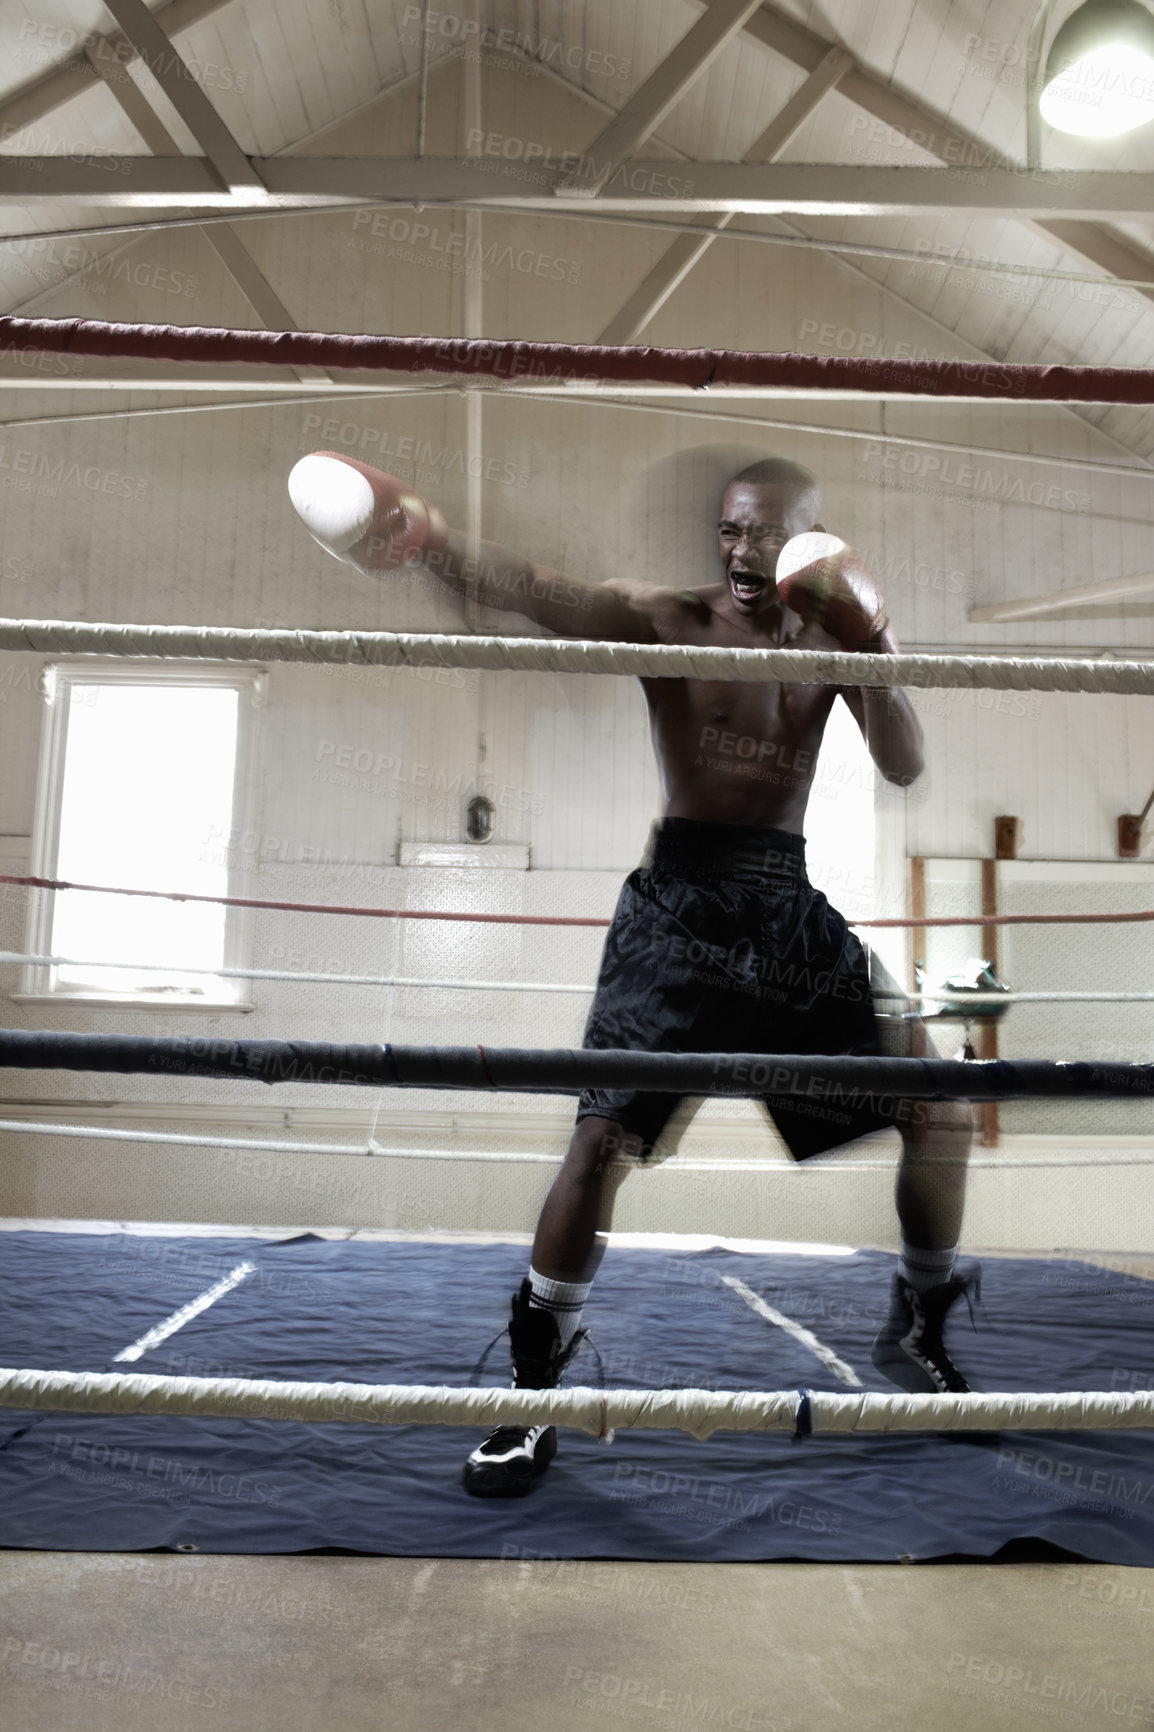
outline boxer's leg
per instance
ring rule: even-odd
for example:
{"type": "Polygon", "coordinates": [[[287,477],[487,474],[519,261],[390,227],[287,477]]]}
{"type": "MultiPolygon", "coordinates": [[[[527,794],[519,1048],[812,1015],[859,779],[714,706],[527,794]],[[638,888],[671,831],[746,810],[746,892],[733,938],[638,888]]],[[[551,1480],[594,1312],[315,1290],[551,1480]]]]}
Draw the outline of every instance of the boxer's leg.
{"type": "Polygon", "coordinates": [[[618,1122],[594,1115],[585,1117],[576,1125],[567,1154],[542,1207],[532,1249],[532,1269],[555,1282],[590,1284],[603,1255],[616,1192],[625,1175],[623,1161],[636,1159],[642,1148],[642,1137],[627,1133],[618,1122]]]}
{"type": "MultiPolygon", "coordinates": [[[[566,1157],[542,1208],[534,1241],[530,1269],[513,1301],[508,1332],[514,1371],[514,1388],[554,1388],[576,1346],[581,1311],[605,1249],[616,1191],[626,1174],[626,1162],[641,1152],[643,1137],[628,1134],[617,1121],[590,1114],[577,1123],[566,1157]]],[[[556,1432],[553,1426],[511,1427],[498,1427],[466,1460],[463,1479],[472,1496],[503,1497],[524,1495],[556,1454],[556,1432]]]]}
{"type": "MultiPolygon", "coordinates": [[[[517,1388],[554,1388],[578,1343],[578,1321],[605,1246],[615,1192],[630,1159],[652,1149],[678,1104],[676,1096],[629,1090],[587,1090],[581,1095],[579,1118],[566,1158],[543,1206],[535,1236],[530,1270],[514,1298],[509,1333],[517,1388]]],[[[668,892],[677,902],[677,912],[669,912],[650,886],[645,868],[627,878],[605,942],[598,981],[583,1040],[584,1047],[645,1051],[700,1050],[699,1024],[712,1018],[690,964],[668,965],[668,957],[683,954],[687,898],[673,885],[668,892]]],[[[465,1468],[465,1489],[478,1496],[522,1496],[557,1452],[554,1427],[501,1428],[471,1454],[465,1468]]]]}
{"type": "MultiPolygon", "coordinates": [[[[978,1264],[956,1264],[963,1215],[968,1158],[973,1139],[974,1114],[968,1101],[906,1101],[899,1103],[898,1125],[903,1143],[894,1196],[902,1237],[901,1261],[893,1282],[889,1315],[873,1347],[873,1362],[892,1382],[911,1392],[965,1391],[969,1386],[944,1347],[943,1329],[947,1313],[958,1297],[981,1289],[978,1264]]],[[[915,1018],[906,1022],[908,1056],[938,1056],[922,1021],[915,1018]]]]}
{"type": "MultiPolygon", "coordinates": [[[[895,1203],[902,1234],[906,1274],[918,1286],[918,1252],[928,1253],[919,1260],[926,1270],[940,1270],[939,1279],[949,1279],[959,1241],[964,1207],[968,1160],[974,1132],[974,1114],[969,1102],[961,1100],[944,1102],[908,1101],[900,1103],[899,1129],[902,1140],[902,1155],[897,1174],[895,1203]]],[[[904,1023],[908,1039],[905,1054],[912,1057],[939,1056],[920,1017],[904,1023]]]]}
{"type": "MultiPolygon", "coordinates": [[[[974,1134],[974,1115],[968,1101],[926,1102],[902,1102],[911,1117],[900,1125],[903,1146],[895,1190],[896,1208],[912,1279],[918,1250],[933,1252],[937,1258],[956,1255],[963,1217],[968,1160],[974,1134]]],[[[944,1267],[947,1276],[952,1265],[937,1263],[926,1267],[944,1267]]]]}

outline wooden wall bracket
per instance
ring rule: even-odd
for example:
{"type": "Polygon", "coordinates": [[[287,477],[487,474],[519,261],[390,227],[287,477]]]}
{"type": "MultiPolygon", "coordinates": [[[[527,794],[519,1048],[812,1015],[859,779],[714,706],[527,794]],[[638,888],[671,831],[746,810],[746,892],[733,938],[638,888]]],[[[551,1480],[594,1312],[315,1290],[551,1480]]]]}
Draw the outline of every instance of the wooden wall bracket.
{"type": "Polygon", "coordinates": [[[1154,804],[1154,791],[1139,814],[1125,814],[1118,817],[1117,824],[1117,854],[1120,859],[1133,859],[1139,856],[1142,844],[1142,829],[1146,818],[1154,804]]]}
{"type": "Polygon", "coordinates": [[[1021,845],[1023,834],[1023,820],[1017,816],[1000,815],[994,818],[994,855],[996,859],[1017,859],[1021,845]]]}

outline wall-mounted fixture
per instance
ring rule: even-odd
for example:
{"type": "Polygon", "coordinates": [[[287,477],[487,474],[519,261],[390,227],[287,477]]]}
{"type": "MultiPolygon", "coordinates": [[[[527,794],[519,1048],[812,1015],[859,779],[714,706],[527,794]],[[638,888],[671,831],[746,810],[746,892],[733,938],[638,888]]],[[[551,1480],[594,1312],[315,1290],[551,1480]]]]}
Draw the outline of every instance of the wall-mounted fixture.
{"type": "Polygon", "coordinates": [[[1137,859],[1141,854],[1143,825],[1154,803],[1154,791],[1140,813],[1120,815],[1117,821],[1117,856],[1122,859],[1137,859]]]}
{"type": "Polygon", "coordinates": [[[492,837],[495,813],[495,809],[492,803],[485,795],[478,794],[469,801],[466,816],[466,835],[471,843],[487,843],[492,837]]]}

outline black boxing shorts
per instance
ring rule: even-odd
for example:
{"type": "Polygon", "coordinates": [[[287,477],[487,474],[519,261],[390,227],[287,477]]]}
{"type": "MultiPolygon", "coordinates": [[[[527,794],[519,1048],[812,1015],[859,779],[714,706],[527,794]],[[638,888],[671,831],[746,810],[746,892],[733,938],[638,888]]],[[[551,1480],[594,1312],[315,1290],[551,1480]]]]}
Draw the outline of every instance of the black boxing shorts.
{"type": "MultiPolygon", "coordinates": [[[[806,875],[804,838],[789,831],[666,818],[654,827],[643,864],[626,879],[607,938],[583,1044],[587,1048],[669,1052],[878,1055],[881,1051],[865,948],[806,875]]],[[[759,1096],[794,1158],[801,1160],[895,1123],[898,1110],[892,1096],[868,1096],[861,1090],[845,1089],[811,1097],[759,1096]]],[[[594,1115],[615,1121],[642,1141],[641,1160],[647,1158],[682,1097],[676,1095],[615,1089],[586,1091],[580,1097],[577,1120],[594,1115]]]]}

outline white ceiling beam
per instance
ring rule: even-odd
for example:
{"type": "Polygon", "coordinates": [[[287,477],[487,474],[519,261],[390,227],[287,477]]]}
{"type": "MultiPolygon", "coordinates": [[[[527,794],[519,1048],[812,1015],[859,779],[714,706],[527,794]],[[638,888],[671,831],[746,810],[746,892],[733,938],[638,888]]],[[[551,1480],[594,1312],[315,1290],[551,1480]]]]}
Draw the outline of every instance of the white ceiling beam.
{"type": "MultiPolygon", "coordinates": [[[[92,68],[85,51],[80,50],[62,58],[38,78],[17,89],[0,103],[0,126],[5,137],[33,125],[66,103],[84,94],[91,88],[92,68]]],[[[231,0],[173,0],[172,4],[159,6],[153,15],[170,39],[228,4],[231,0]]],[[[103,36],[93,36],[87,39],[101,55],[113,56],[121,65],[129,65],[137,56],[135,48],[119,31],[103,36]]]]}
{"type": "MultiPolygon", "coordinates": [[[[261,393],[308,390],[310,382],[279,379],[276,373],[241,373],[222,368],[218,374],[204,363],[189,364],[182,375],[176,362],[136,363],[138,370],[128,371],[132,363],[106,363],[102,373],[31,374],[5,360],[0,376],[0,391],[145,391],[261,393]]],[[[561,399],[594,398],[623,404],[648,401],[700,406],[704,393],[694,385],[587,380],[556,382],[533,380],[492,380],[470,377],[466,389],[510,396],[561,399]]],[[[836,386],[713,385],[706,394],[712,403],[786,401],[815,403],[905,401],[935,405],[946,403],[992,403],[990,397],[959,391],[931,395],[890,389],[879,392],[836,386]]],[[[375,375],[372,382],[361,386],[343,377],[343,369],[336,367],[338,395],[400,391],[414,394],[440,392],[459,395],[463,387],[459,379],[447,386],[428,376],[423,387],[413,385],[413,375],[375,375]]],[[[1152,471],[1135,465],[1133,474],[1148,483],[1152,471]]],[[[316,391],[333,395],[333,385],[317,380],[316,391]]],[[[1018,405],[1035,401],[1027,394],[1013,398],[1018,405]]],[[[1065,408],[1046,400],[1046,408],[1065,408]]]]}
{"type": "MultiPolygon", "coordinates": [[[[619,345],[633,342],[713,244],[714,239],[732,223],[732,215],[728,213],[708,219],[700,234],[685,234],[672,243],[597,339],[600,344],[619,345]]],[[[780,155],[820,101],[853,64],[851,56],[841,49],[831,49],[750,147],[743,160],[747,162],[768,162],[780,155]]]]}
{"type": "Polygon", "coordinates": [[[96,37],[85,43],[85,55],[92,69],[108,89],[126,117],[154,157],[182,156],[180,147],[155,111],[144,92],[128,72],[122,60],[118,58],[107,38],[96,37]]]}
{"type": "Polygon", "coordinates": [[[991,605],[970,610],[967,617],[970,624],[992,624],[1057,615],[1068,609],[1080,606],[1093,606],[1134,597],[1154,590],[1154,572],[1145,572],[1103,580],[1092,584],[1055,591],[1049,594],[991,605]]]}
{"type": "MultiPolygon", "coordinates": [[[[839,90],[850,101],[941,159],[977,168],[1008,165],[1008,160],[970,131],[909,99],[857,65],[841,78],[839,90]]],[[[1031,225],[1102,273],[1128,278],[1139,291],[1154,300],[1154,262],[1141,248],[1093,222],[1035,222],[1031,225]]],[[[37,122],[91,87],[92,70],[82,52],[64,58],[44,74],[0,103],[0,124],[7,136],[37,122]]],[[[764,2],[743,27],[754,40],[808,73],[816,69],[832,45],[764,2]]],[[[154,15],[170,39],[228,4],[230,0],[176,0],[158,7],[154,15]]],[[[101,39],[126,65],[136,53],[124,35],[113,33],[101,39]]]]}
{"type": "Polygon", "coordinates": [[[631,97],[615,117],[583,152],[580,163],[557,190],[560,196],[593,198],[598,194],[618,167],[635,153],[689,88],[740,30],[762,0],[715,0],[631,97]]]}
{"type": "Polygon", "coordinates": [[[66,198],[84,205],[110,210],[184,206],[227,211],[232,204],[203,158],[160,158],[137,156],[90,156],[82,160],[64,156],[28,157],[0,154],[0,204],[39,205],[66,198]]]}
{"type": "MultiPolygon", "coordinates": [[[[158,392],[211,397],[225,392],[239,400],[249,396],[266,397],[285,395],[333,397],[334,385],[320,378],[305,380],[285,377],[289,369],[261,377],[198,365],[180,374],[173,363],[159,363],[149,372],[145,366],[134,372],[64,375],[47,374],[30,378],[28,370],[0,372],[0,395],[7,391],[35,392],[65,390],[82,393],[158,392]]],[[[445,394],[459,395],[460,385],[417,384],[409,377],[394,384],[380,381],[362,385],[343,379],[336,393],[340,397],[445,394]]]]}
{"type": "MultiPolygon", "coordinates": [[[[215,254],[266,330],[297,330],[297,326],[232,225],[221,223],[201,227],[197,232],[215,254]]],[[[105,39],[97,38],[86,43],[85,51],[90,63],[148,148],[157,156],[181,156],[181,150],[146,96],[117,57],[105,46],[105,39]]],[[[321,368],[293,369],[299,379],[318,378],[329,382],[331,376],[321,368]]]]}
{"type": "MultiPolygon", "coordinates": [[[[990,146],[987,141],[939,113],[912,101],[856,64],[839,81],[838,94],[938,159],[980,174],[988,167],[1015,168],[1011,160],[990,146]]],[[[1146,251],[1094,222],[1024,220],[1025,227],[1057,243],[1106,276],[1127,277],[1139,293],[1154,301],[1154,262],[1146,251]]],[[[746,32],[768,49],[807,72],[815,71],[832,44],[807,30],[765,2],[745,26],[746,32]]],[[[842,268],[943,332],[953,343],[977,356],[985,354],[956,331],[927,313],[898,290],[844,256],[837,261],[842,268]]],[[[1133,449],[1106,433],[1079,408],[1064,405],[1064,413],[1087,426],[1121,454],[1135,458],[1133,449]]]]}
{"type": "Polygon", "coordinates": [[[1058,220],[1034,225],[1047,236],[1059,242],[1064,250],[1074,253],[1109,277],[1121,278],[1148,298],[1154,299],[1154,262],[1138,246],[1092,222],[1058,220]]]}
{"type": "MultiPolygon", "coordinates": [[[[982,360],[999,359],[970,341],[953,328],[917,306],[886,281],[882,281],[836,249],[831,249],[836,267],[908,313],[915,311],[922,323],[941,334],[949,349],[959,352],[961,357],[982,360]]],[[[914,124],[919,111],[855,66],[839,82],[839,95],[850,89],[859,105],[873,93],[880,111],[886,114],[893,125],[914,124]]],[[[1151,465],[1128,445],[1109,434],[1077,405],[1057,405],[1059,414],[1091,430],[1095,439],[1126,459],[1125,469],[1139,473],[1150,471],[1151,465]]],[[[783,20],[782,27],[804,51],[795,62],[812,72],[830,50],[829,42],[809,35],[783,20]]],[[[764,4],[747,25],[747,31],[758,32],[765,22],[780,18],[764,4]]],[[[778,222],[796,237],[811,240],[798,225],[783,217],[778,222]]],[[[1149,261],[1142,261],[1135,252],[1130,261],[1145,278],[1150,275],[1149,261]]],[[[611,114],[609,106],[584,92],[585,99],[611,114]]],[[[626,406],[642,411],[651,407],[641,402],[626,406]]],[[[1114,232],[1101,229],[1092,231],[1105,237],[1114,232]]],[[[1047,232],[1043,225],[1036,225],[1041,233],[1047,232]]],[[[559,74],[550,74],[562,83],[559,74]]],[[[655,406],[650,412],[662,412],[655,406]]],[[[629,221],[628,216],[616,220],[629,221]]]]}
{"type": "MultiPolygon", "coordinates": [[[[839,439],[863,445],[866,441],[960,454],[967,458],[986,457],[1002,462],[1011,461],[1033,467],[1070,468],[1069,457],[1010,448],[968,445],[841,425],[824,419],[815,423],[790,416],[789,420],[738,414],[727,410],[724,418],[728,429],[738,426],[770,431],[839,439]]],[[[160,402],[82,410],[71,408],[58,412],[0,418],[0,429],[44,427],[115,419],[120,421],[208,413],[262,406],[263,398],[236,393],[229,402],[173,403],[160,402]]],[[[1133,466],[1080,458],[1079,474],[1114,475],[1130,480],[1143,473],[1133,466]]],[[[666,414],[662,406],[602,399],[597,406],[647,415],[666,414]]],[[[677,409],[678,418],[716,424],[718,418],[714,410],[682,406],[677,409]]],[[[348,388],[338,383],[326,400],[333,407],[347,400],[348,388]]],[[[281,406],[294,402],[293,396],[280,395],[269,399],[265,406],[281,406]]],[[[404,394],[400,389],[385,387],[378,394],[393,401],[404,394]]],[[[408,388],[409,396],[429,395],[425,388],[418,383],[408,388]]],[[[348,400],[364,403],[372,394],[361,392],[348,400]]],[[[145,395],[166,396],[151,385],[145,395]]],[[[313,401],[312,397],[301,394],[299,402],[313,401]]],[[[1006,503],[1019,506],[1024,502],[1013,500],[1006,503]]]]}
{"type": "MultiPolygon", "coordinates": [[[[228,224],[215,224],[199,230],[251,307],[265,329],[272,331],[297,331],[299,327],[239,237],[234,227],[228,224]]],[[[292,369],[301,381],[313,379],[331,383],[331,375],[324,368],[303,367],[292,369]]]]}
{"type": "MultiPolygon", "coordinates": [[[[982,138],[940,114],[909,99],[857,65],[839,81],[839,94],[939,159],[982,174],[993,168],[1013,168],[1011,161],[982,138]]],[[[1095,212],[1083,223],[1034,221],[1032,226],[1107,275],[1148,281],[1150,285],[1137,291],[1154,300],[1154,263],[1145,251],[1092,221],[1106,212],[1095,212]]],[[[830,44],[764,3],[745,26],[746,33],[783,58],[810,72],[816,67],[830,44]]]]}
{"type": "Polygon", "coordinates": [[[244,151],[206,95],[198,80],[143,0],[103,0],[170,103],[198,142],[208,161],[229,192],[251,196],[262,191],[262,183],[244,151]]]}
{"type": "MultiPolygon", "coordinates": [[[[1115,172],[1070,172],[1058,177],[1030,176],[1010,168],[961,177],[947,167],[705,162],[630,160],[618,169],[597,200],[597,208],[618,211],[669,211],[870,216],[925,211],[945,214],[1018,216],[1032,214],[1147,220],[1154,205],[1154,174],[1115,172]]],[[[402,202],[465,203],[472,199],[526,210],[538,204],[589,212],[588,200],[559,198],[555,190],[563,170],[553,170],[552,192],[528,185],[518,164],[430,159],[293,157],[259,160],[257,165],[271,193],[292,197],[343,197],[402,202]]]]}
{"type": "MultiPolygon", "coordinates": [[[[620,168],[594,208],[610,211],[876,216],[928,212],[967,217],[981,214],[1017,217],[1039,214],[1076,218],[1147,219],[1154,206],[1154,173],[1069,171],[1055,185],[1015,170],[991,170],[979,176],[959,177],[947,168],[630,160],[620,168]]],[[[549,169],[537,171],[546,187],[528,188],[516,163],[470,159],[301,156],[253,159],[252,168],[273,199],[289,207],[336,201],[504,206],[510,210],[561,209],[592,216],[589,200],[556,198],[548,192],[549,169]]],[[[61,198],[110,210],[165,205],[214,206],[221,215],[251,203],[251,191],[239,199],[224,198],[206,159],[121,156],[18,157],[0,154],[0,203],[38,204],[61,198]]]]}
{"type": "MultiPolygon", "coordinates": [[[[980,143],[974,137],[939,117],[931,115],[888,85],[856,65],[843,79],[840,86],[846,98],[902,132],[925,131],[927,123],[936,124],[943,158],[951,147],[944,142],[949,138],[962,142],[980,143]]],[[[763,45],[806,72],[814,71],[833,44],[809,31],[764,2],[745,27],[747,33],[763,45]]],[[[988,155],[996,159],[996,155],[983,145],[988,155]]]]}

